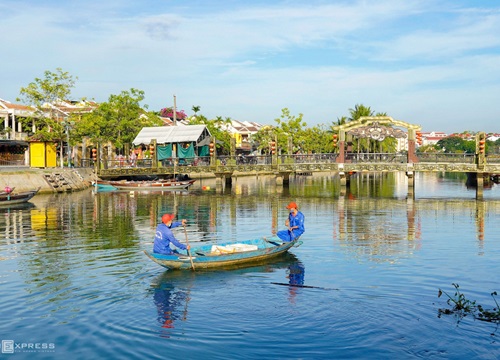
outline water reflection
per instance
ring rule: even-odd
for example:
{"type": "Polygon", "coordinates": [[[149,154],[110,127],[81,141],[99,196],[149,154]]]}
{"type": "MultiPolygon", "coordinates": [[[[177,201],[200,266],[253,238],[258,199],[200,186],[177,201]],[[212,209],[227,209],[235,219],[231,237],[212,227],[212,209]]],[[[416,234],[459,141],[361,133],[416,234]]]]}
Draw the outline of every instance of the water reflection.
{"type": "Polygon", "coordinates": [[[170,335],[169,329],[173,329],[178,321],[186,321],[188,314],[188,304],[191,299],[190,295],[194,280],[194,274],[189,272],[188,273],[174,272],[169,273],[165,272],[155,279],[151,285],[154,303],[157,310],[157,321],[161,327],[160,336],[168,338],[170,335]]]}
{"type": "MultiPolygon", "coordinates": [[[[302,354],[326,356],[339,349],[361,349],[358,353],[342,352],[341,357],[383,357],[387,355],[428,354],[429,348],[439,348],[444,344],[462,344],[460,349],[487,355],[489,338],[482,324],[462,325],[452,335],[442,320],[436,324],[433,309],[436,288],[457,281],[465,288],[487,293],[499,288],[492,273],[497,261],[499,232],[495,223],[500,213],[500,200],[486,197],[497,194],[494,186],[483,201],[477,201],[461,180],[445,179],[434,176],[417,180],[416,198],[407,198],[404,179],[385,182],[390,189],[383,189],[384,176],[366,178],[374,193],[365,191],[359,182],[342,195],[334,175],[293,178],[290,187],[279,191],[270,183],[268,188],[252,179],[238,178],[231,190],[224,194],[194,189],[186,193],[88,192],[35,196],[33,206],[0,210],[0,277],[3,289],[0,310],[3,327],[11,332],[11,338],[29,341],[56,340],[60,356],[79,352],[82,358],[90,358],[97,353],[116,357],[114,343],[128,351],[127,358],[147,358],[153,348],[164,353],[168,347],[182,358],[218,351],[234,358],[244,350],[252,358],[266,357],[266,352],[287,350],[283,357],[293,357],[302,354]],[[162,212],[173,211],[181,218],[187,218],[189,239],[195,241],[243,239],[263,235],[282,225],[287,214],[285,207],[290,200],[298,202],[307,217],[304,244],[272,262],[254,266],[207,272],[164,271],[145,257],[142,250],[151,248],[154,228],[162,212]],[[342,288],[344,295],[337,298],[339,306],[331,307],[332,295],[324,291],[308,291],[320,284],[322,289],[342,288]],[[130,347],[130,339],[137,339],[149,347],[130,347]],[[293,332],[297,318],[305,327],[293,332]],[[161,336],[188,340],[172,343],[161,336]],[[302,343],[304,331],[311,335],[307,344],[302,343]],[[398,346],[404,349],[400,353],[393,349],[398,346]],[[395,338],[405,339],[394,345],[395,338]],[[360,341],[368,346],[359,348],[360,341]]],[[[450,345],[443,350],[453,356],[455,347],[450,345]]]]}
{"type": "MultiPolygon", "coordinates": [[[[450,185],[446,177],[430,176],[425,185],[418,181],[416,194],[433,190],[439,197],[411,198],[402,199],[399,195],[405,186],[404,179],[397,175],[383,174],[379,176],[360,175],[348,188],[344,196],[337,192],[335,176],[310,176],[298,177],[280,193],[273,192],[276,187],[266,180],[260,181],[256,178],[238,178],[228,195],[197,189],[188,191],[134,192],[122,191],[95,193],[85,191],[71,194],[40,195],[34,198],[32,203],[24,204],[19,208],[0,209],[0,232],[7,242],[22,242],[27,240],[52,239],[90,250],[134,248],[141,237],[152,241],[152,235],[162,213],[173,212],[179,217],[188,219],[188,230],[190,241],[228,241],[239,240],[245,237],[275,233],[282,226],[286,213],[284,207],[291,198],[310,211],[306,213],[306,224],[318,210],[332,215],[332,238],[339,241],[358,253],[390,258],[394,254],[407,254],[420,249],[422,245],[422,218],[434,214],[438,216],[453,216],[460,213],[471,213],[475,221],[479,252],[483,251],[485,236],[485,219],[498,209],[499,203],[495,201],[466,200],[450,198],[443,200],[441,186],[446,188],[455,186],[464,180],[460,178],[450,185]],[[256,227],[253,219],[259,219],[263,212],[267,218],[256,227]],[[362,188],[363,178],[368,189],[362,188]]],[[[42,250],[51,241],[43,243],[42,250]]]]}
{"type": "Polygon", "coordinates": [[[287,277],[289,281],[289,297],[288,299],[291,304],[295,304],[297,293],[298,287],[304,285],[305,267],[300,261],[296,261],[289,265],[287,272],[287,277]]]}
{"type": "MultiPolygon", "coordinates": [[[[193,296],[192,289],[202,289],[208,284],[227,282],[233,278],[237,278],[243,275],[251,275],[261,273],[270,273],[286,269],[285,275],[291,285],[299,286],[304,284],[304,266],[293,253],[284,253],[276,258],[259,263],[242,266],[225,267],[221,270],[176,271],[166,271],[155,277],[150,286],[150,291],[156,311],[156,323],[160,327],[159,336],[167,338],[171,337],[174,328],[178,327],[180,323],[189,320],[189,306],[193,296]]],[[[289,301],[294,304],[296,295],[297,287],[290,286],[289,301]]]]}

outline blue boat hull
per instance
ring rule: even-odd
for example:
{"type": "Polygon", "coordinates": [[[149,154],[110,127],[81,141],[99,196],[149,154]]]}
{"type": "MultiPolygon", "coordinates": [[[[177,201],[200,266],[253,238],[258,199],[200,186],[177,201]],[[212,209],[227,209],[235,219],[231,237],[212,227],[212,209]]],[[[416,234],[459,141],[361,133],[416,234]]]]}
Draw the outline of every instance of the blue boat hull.
{"type": "Polygon", "coordinates": [[[191,257],[184,255],[167,255],[159,254],[148,251],[144,251],[149,258],[158,264],[166,268],[171,269],[188,270],[194,268],[194,270],[201,269],[212,269],[238,266],[264,262],[286,252],[293,246],[299,246],[302,242],[297,239],[291,242],[282,242],[278,237],[272,237],[267,239],[263,238],[230,243],[216,244],[221,247],[229,245],[240,244],[253,246],[257,246],[257,250],[246,251],[218,254],[213,254],[211,251],[213,245],[207,245],[191,248],[191,257]]]}

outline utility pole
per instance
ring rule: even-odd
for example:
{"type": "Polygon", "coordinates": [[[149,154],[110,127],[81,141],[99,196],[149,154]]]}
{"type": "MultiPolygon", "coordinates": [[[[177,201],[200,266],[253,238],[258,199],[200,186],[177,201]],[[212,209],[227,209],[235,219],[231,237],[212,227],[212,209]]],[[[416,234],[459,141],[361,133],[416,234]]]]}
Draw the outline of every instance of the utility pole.
{"type": "Polygon", "coordinates": [[[177,126],[176,111],[176,97],[174,94],[173,99],[173,122],[174,126],[177,126]]]}

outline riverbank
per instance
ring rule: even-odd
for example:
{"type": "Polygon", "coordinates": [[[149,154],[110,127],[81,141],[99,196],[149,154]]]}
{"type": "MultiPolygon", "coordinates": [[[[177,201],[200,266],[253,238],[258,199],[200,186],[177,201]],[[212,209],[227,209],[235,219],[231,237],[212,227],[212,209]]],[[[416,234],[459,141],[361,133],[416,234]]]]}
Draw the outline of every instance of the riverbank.
{"type": "MultiPolygon", "coordinates": [[[[96,178],[93,168],[52,168],[44,169],[24,167],[0,167],[0,191],[6,187],[15,188],[15,192],[29,191],[35,189],[40,188],[39,193],[46,193],[69,192],[82,190],[90,187],[96,178]]],[[[187,173],[187,175],[197,180],[208,178],[214,178],[215,176],[209,173],[187,173]]],[[[235,174],[235,176],[248,176],[248,174],[235,174]]]]}
{"type": "Polygon", "coordinates": [[[39,193],[45,193],[66,192],[83,190],[91,186],[95,176],[93,169],[85,168],[55,168],[43,169],[24,167],[9,168],[0,167],[0,190],[6,187],[15,188],[15,192],[27,191],[40,188],[39,193]]]}

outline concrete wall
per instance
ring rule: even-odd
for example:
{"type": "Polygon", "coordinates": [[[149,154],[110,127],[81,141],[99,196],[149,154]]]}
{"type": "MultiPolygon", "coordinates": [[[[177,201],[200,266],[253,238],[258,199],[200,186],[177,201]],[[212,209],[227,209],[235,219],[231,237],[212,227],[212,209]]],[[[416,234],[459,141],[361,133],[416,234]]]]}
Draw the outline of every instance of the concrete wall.
{"type": "Polygon", "coordinates": [[[95,176],[92,169],[66,168],[62,169],[58,168],[52,169],[33,169],[29,168],[23,169],[16,169],[0,168],[0,190],[2,190],[7,186],[14,188],[15,192],[29,191],[40,187],[40,193],[48,193],[68,191],[75,191],[82,190],[91,186],[95,176]]]}

